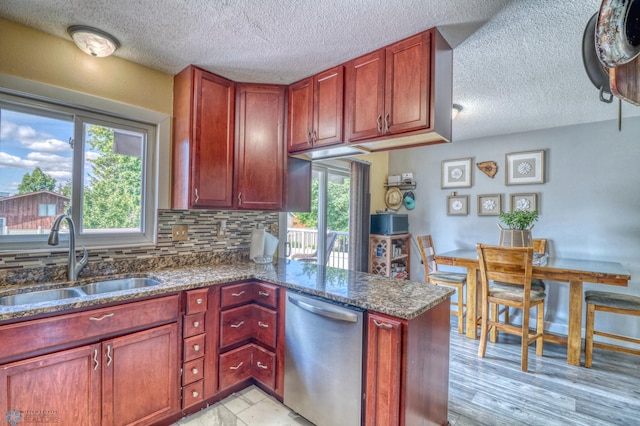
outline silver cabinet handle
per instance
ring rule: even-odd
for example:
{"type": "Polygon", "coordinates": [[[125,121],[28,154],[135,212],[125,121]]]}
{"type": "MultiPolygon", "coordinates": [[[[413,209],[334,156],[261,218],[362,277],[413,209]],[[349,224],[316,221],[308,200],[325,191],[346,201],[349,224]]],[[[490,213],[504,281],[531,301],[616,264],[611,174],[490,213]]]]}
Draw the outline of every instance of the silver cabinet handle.
{"type": "Polygon", "coordinates": [[[269,297],[269,293],[267,292],[259,291],[258,293],[260,296],[269,297]]]}
{"type": "Polygon", "coordinates": [[[195,197],[194,203],[198,203],[199,199],[198,189],[196,187],[195,189],[195,193],[196,199],[195,197]]]}
{"type": "Polygon", "coordinates": [[[267,328],[269,327],[269,324],[261,322],[262,321],[258,321],[258,324],[260,327],[267,328]]]}
{"type": "Polygon", "coordinates": [[[200,345],[196,344],[193,347],[194,351],[198,352],[200,349],[200,345]]]}
{"type": "Polygon", "coordinates": [[[238,293],[232,293],[231,295],[234,297],[238,297],[243,295],[244,293],[245,295],[245,291],[244,290],[238,293]]]}
{"type": "Polygon", "coordinates": [[[101,321],[106,318],[112,317],[116,314],[114,313],[109,313],[111,314],[106,314],[100,317],[90,317],[89,320],[94,321],[101,321]]]}
{"type": "Polygon", "coordinates": [[[192,374],[197,375],[199,372],[200,371],[196,368],[193,368],[192,370],[192,374]]]}
{"type": "Polygon", "coordinates": [[[243,193],[239,192],[237,197],[239,202],[239,206],[243,205],[242,204],[242,194],[243,193]]]}
{"type": "Polygon", "coordinates": [[[203,303],[203,299],[202,298],[198,298],[197,300],[196,298],[196,304],[201,305],[203,303]]]}
{"type": "Polygon", "coordinates": [[[198,328],[200,325],[199,321],[195,321],[193,324],[194,328],[198,328]]]}
{"type": "Polygon", "coordinates": [[[307,133],[307,145],[311,145],[312,143],[312,132],[310,129],[307,133]]]}
{"type": "Polygon", "coordinates": [[[390,115],[388,112],[385,116],[385,133],[388,133],[389,131],[389,121],[390,115]]]}
{"type": "Polygon", "coordinates": [[[317,131],[315,130],[313,130],[312,137],[312,144],[314,144],[314,146],[317,142],[317,131]]]}
{"type": "Polygon", "coordinates": [[[192,391],[192,395],[195,399],[196,398],[199,396],[199,393],[196,391],[192,391]]]}
{"type": "Polygon", "coordinates": [[[237,328],[241,327],[244,323],[244,321],[242,321],[236,324],[230,324],[230,327],[233,328],[237,328]]]}
{"type": "Polygon", "coordinates": [[[257,367],[263,369],[268,369],[268,366],[264,364],[262,364],[259,360],[257,363],[257,367]]]}
{"type": "Polygon", "coordinates": [[[375,320],[373,320],[376,326],[380,328],[385,328],[390,329],[394,327],[391,324],[378,322],[378,321],[374,319],[375,320]]]}
{"type": "Polygon", "coordinates": [[[236,370],[240,368],[243,364],[243,362],[240,362],[237,366],[233,367],[235,366],[229,367],[230,370],[236,370]]]}
{"type": "Polygon", "coordinates": [[[99,367],[98,354],[98,349],[94,349],[94,353],[93,360],[95,364],[93,370],[94,368],[94,372],[99,367]]]}
{"type": "Polygon", "coordinates": [[[107,364],[107,366],[110,366],[113,360],[112,356],[111,355],[111,345],[107,345],[107,352],[106,356],[108,361],[107,364]]]}
{"type": "Polygon", "coordinates": [[[382,124],[381,126],[382,115],[378,115],[376,120],[377,126],[377,132],[380,133],[382,132],[382,124]]]}

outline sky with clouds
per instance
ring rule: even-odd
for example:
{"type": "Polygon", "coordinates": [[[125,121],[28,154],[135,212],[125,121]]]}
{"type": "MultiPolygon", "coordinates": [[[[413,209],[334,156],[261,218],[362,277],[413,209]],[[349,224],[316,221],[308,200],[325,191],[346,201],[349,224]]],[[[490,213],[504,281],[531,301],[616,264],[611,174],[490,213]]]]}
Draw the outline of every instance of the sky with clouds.
{"type": "Polygon", "coordinates": [[[17,189],[25,173],[32,173],[37,166],[46,174],[57,180],[57,185],[64,184],[72,177],[72,149],[68,141],[73,135],[73,121],[67,120],[27,114],[1,108],[0,113],[0,193],[13,195],[17,193],[17,189]]]}

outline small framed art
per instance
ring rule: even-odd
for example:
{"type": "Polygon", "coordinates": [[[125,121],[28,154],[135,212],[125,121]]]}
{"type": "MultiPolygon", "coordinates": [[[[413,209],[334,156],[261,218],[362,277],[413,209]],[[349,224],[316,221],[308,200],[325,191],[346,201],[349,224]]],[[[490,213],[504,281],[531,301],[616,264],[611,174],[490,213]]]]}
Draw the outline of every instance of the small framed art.
{"type": "Polygon", "coordinates": [[[544,183],[544,162],[545,152],[542,150],[538,151],[507,153],[505,157],[506,169],[505,181],[506,185],[526,184],[539,184],[544,183]]]}
{"type": "Polygon", "coordinates": [[[510,201],[511,211],[522,210],[527,211],[531,211],[538,210],[537,193],[526,193],[524,194],[511,194],[510,201]]]}
{"type": "Polygon", "coordinates": [[[445,160],[442,161],[441,172],[441,188],[453,188],[472,187],[472,166],[473,158],[463,158],[465,159],[445,160]]]}
{"type": "Polygon", "coordinates": [[[496,216],[500,214],[502,210],[502,198],[501,194],[484,194],[477,196],[478,202],[478,215],[481,216],[483,215],[488,216],[496,216]]]}
{"type": "Polygon", "coordinates": [[[469,195],[452,195],[447,197],[447,215],[469,215],[469,195]]]}

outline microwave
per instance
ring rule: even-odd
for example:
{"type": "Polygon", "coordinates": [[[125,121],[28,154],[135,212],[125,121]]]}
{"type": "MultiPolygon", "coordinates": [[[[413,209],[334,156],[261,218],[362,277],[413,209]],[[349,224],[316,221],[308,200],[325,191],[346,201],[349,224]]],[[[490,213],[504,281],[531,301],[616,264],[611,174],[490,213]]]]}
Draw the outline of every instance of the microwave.
{"type": "Polygon", "coordinates": [[[401,214],[387,213],[385,214],[371,214],[371,220],[370,233],[375,234],[388,235],[405,234],[409,232],[408,214],[401,214]]]}

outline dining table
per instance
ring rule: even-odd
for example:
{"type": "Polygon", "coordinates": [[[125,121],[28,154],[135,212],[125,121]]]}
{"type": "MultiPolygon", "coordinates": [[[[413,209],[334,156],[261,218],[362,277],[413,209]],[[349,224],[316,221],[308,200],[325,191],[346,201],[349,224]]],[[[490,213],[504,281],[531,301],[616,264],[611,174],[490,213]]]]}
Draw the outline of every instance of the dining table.
{"type": "MultiPolygon", "coordinates": [[[[583,296],[583,282],[598,284],[618,286],[628,286],[628,282],[631,278],[629,273],[621,263],[609,261],[564,258],[558,257],[546,257],[546,262],[534,263],[531,277],[556,282],[569,282],[568,333],[566,337],[548,333],[544,334],[544,341],[567,345],[567,364],[580,366],[582,334],[583,296]]],[[[476,339],[478,318],[477,297],[479,265],[477,250],[473,249],[459,249],[435,255],[435,260],[438,265],[446,265],[467,268],[466,333],[466,337],[476,339]]]]}

